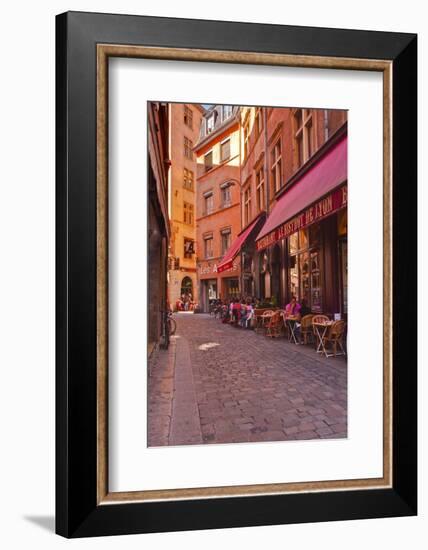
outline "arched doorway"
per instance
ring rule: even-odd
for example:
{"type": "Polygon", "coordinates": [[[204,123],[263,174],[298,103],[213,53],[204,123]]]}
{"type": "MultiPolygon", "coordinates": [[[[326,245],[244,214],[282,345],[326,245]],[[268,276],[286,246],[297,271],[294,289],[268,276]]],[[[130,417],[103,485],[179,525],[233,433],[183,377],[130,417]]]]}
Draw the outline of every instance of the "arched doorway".
{"type": "Polygon", "coordinates": [[[181,291],[180,295],[182,299],[183,297],[184,296],[193,299],[193,283],[191,278],[187,276],[182,279],[181,286],[181,291]]]}

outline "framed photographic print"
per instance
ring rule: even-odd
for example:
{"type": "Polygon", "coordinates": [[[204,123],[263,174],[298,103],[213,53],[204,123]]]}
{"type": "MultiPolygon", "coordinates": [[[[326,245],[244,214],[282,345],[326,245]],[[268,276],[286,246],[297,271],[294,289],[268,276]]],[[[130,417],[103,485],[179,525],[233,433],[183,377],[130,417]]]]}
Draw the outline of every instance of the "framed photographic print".
{"type": "Polygon", "coordinates": [[[57,533],[74,537],[415,515],[417,510],[416,439],[416,35],[408,34],[70,12],[57,16],[57,411],[57,533]]]}

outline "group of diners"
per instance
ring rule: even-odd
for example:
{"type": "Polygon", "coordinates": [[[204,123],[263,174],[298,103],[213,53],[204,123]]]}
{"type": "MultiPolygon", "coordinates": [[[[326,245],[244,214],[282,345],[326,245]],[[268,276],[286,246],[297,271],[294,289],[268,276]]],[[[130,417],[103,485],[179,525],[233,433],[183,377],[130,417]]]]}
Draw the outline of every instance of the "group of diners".
{"type": "Polygon", "coordinates": [[[234,298],[224,301],[220,299],[212,300],[210,304],[210,313],[217,318],[221,319],[223,324],[229,324],[244,328],[253,328],[253,320],[255,320],[255,310],[260,302],[260,301],[253,297],[249,297],[247,298],[234,298]]]}
{"type": "Polygon", "coordinates": [[[188,293],[183,293],[180,298],[176,301],[175,306],[175,311],[194,311],[197,307],[198,305],[193,299],[191,292],[186,292],[188,293]]]}
{"type": "MultiPolygon", "coordinates": [[[[245,298],[234,298],[227,300],[215,299],[210,302],[210,313],[217,318],[221,319],[224,324],[228,323],[243,328],[257,328],[256,310],[260,309],[262,305],[260,299],[253,297],[247,297],[245,298]]],[[[290,302],[284,306],[284,312],[285,318],[290,318],[297,322],[304,316],[311,313],[310,309],[307,305],[304,298],[300,304],[293,295],[290,302]]]]}
{"type": "Polygon", "coordinates": [[[210,313],[226,324],[247,329],[252,329],[269,337],[279,337],[285,332],[290,342],[297,344],[303,344],[314,343],[317,352],[323,353],[328,357],[335,355],[345,355],[343,338],[345,334],[345,321],[335,318],[334,322],[326,315],[312,313],[304,298],[299,302],[293,295],[289,302],[282,308],[267,307],[256,298],[234,298],[224,301],[217,299],[210,302],[210,313]],[[333,353],[328,353],[327,346],[332,347],[333,353]]]}

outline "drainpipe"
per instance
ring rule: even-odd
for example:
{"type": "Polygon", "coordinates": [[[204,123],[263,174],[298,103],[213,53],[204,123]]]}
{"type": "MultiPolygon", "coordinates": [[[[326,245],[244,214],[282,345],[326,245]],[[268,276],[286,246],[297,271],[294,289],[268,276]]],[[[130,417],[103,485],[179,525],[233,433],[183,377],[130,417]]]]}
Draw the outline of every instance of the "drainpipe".
{"type": "Polygon", "coordinates": [[[325,143],[328,139],[328,113],[327,109],[324,109],[324,137],[325,143]]]}
{"type": "MultiPolygon", "coordinates": [[[[242,204],[243,200],[242,185],[242,151],[241,142],[242,136],[241,111],[242,107],[239,107],[239,168],[239,194],[240,216],[240,224],[242,230],[243,224],[243,209],[242,204]]],[[[243,272],[243,255],[242,250],[240,254],[241,260],[240,287],[241,295],[243,295],[243,283],[244,279],[243,272]]]]}
{"type": "Polygon", "coordinates": [[[265,160],[264,167],[265,173],[266,191],[265,195],[266,205],[266,214],[268,215],[269,211],[270,191],[269,173],[268,164],[269,160],[268,149],[268,143],[267,120],[267,111],[266,107],[263,107],[264,130],[265,152],[265,160]]]}
{"type": "MultiPolygon", "coordinates": [[[[266,218],[268,217],[270,210],[270,171],[268,166],[269,162],[268,140],[267,117],[267,108],[263,106],[264,133],[265,151],[265,161],[264,165],[265,173],[266,199],[266,218]]],[[[260,273],[258,274],[259,282],[259,286],[261,291],[260,278],[260,273]]],[[[269,258],[269,267],[270,265],[270,250],[268,250],[269,258]]],[[[259,260],[256,264],[260,265],[259,260]]]]}

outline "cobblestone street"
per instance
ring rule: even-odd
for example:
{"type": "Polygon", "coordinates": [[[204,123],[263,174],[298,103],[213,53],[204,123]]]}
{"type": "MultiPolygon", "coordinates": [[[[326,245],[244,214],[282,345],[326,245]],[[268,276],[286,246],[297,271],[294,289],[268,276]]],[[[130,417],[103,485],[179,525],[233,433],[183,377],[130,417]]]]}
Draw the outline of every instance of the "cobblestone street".
{"type": "Polygon", "coordinates": [[[148,446],[267,441],[325,438],[343,438],[347,436],[347,363],[343,357],[324,358],[316,354],[313,346],[298,346],[288,343],[285,338],[269,339],[251,330],[245,330],[226,325],[206,314],[175,314],[177,330],[168,351],[156,351],[149,361],[148,408],[148,446]]]}

